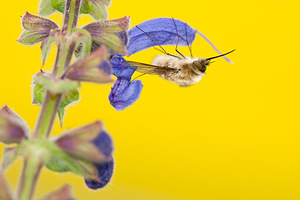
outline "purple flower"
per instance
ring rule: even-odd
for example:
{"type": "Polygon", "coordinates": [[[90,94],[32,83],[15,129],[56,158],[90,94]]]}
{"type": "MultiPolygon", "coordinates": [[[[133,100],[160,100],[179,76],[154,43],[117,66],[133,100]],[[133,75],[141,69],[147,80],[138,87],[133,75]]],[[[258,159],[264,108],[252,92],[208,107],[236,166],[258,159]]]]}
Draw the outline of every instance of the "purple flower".
{"type": "Polygon", "coordinates": [[[105,163],[97,164],[96,163],[96,168],[100,182],[88,179],[85,179],[85,182],[87,186],[91,189],[95,189],[94,190],[102,188],[108,184],[112,176],[114,167],[114,163],[113,159],[110,161],[105,163]]]}
{"type": "MultiPolygon", "coordinates": [[[[128,31],[129,37],[129,43],[127,47],[128,55],[132,55],[139,52],[152,47],[160,45],[184,46],[188,46],[192,44],[195,39],[196,33],[202,37],[220,54],[222,54],[203,34],[198,31],[182,21],[170,18],[155,18],[142,23],[134,27],[128,31]]],[[[118,79],[112,88],[109,97],[110,103],[114,106],[116,110],[123,110],[127,107],[133,104],[140,96],[141,91],[143,86],[141,82],[136,80],[131,83],[131,77],[134,71],[121,64],[124,58],[115,56],[111,61],[113,69],[113,73],[118,79]]],[[[223,58],[229,62],[231,62],[227,57],[223,56],[223,58]]]]}
{"type": "Polygon", "coordinates": [[[113,148],[112,141],[110,137],[105,131],[101,131],[101,132],[98,136],[93,142],[93,143],[104,156],[112,158],[108,162],[94,163],[94,164],[96,168],[99,181],[95,181],[90,179],[85,179],[85,182],[87,186],[91,189],[97,189],[102,188],[109,183],[110,180],[113,174],[114,166],[114,161],[112,155],[113,148]]]}

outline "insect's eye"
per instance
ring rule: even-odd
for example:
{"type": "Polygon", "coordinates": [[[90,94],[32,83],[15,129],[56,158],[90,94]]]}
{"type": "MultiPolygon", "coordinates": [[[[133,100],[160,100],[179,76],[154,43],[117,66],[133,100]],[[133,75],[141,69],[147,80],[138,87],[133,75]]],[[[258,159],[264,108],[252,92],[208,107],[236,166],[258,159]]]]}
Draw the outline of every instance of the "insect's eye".
{"type": "Polygon", "coordinates": [[[206,70],[206,66],[200,62],[198,61],[194,61],[193,63],[200,71],[204,73],[206,70]]]}

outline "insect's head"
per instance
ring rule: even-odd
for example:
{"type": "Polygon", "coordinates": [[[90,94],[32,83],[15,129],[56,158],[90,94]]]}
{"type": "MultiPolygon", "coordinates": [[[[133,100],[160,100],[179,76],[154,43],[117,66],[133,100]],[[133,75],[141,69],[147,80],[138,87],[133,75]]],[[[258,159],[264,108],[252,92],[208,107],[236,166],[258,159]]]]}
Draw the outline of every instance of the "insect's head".
{"type": "Polygon", "coordinates": [[[207,66],[211,63],[207,60],[202,58],[198,58],[200,59],[194,61],[193,64],[194,66],[198,68],[200,72],[205,73],[205,72],[207,68],[207,66]]]}

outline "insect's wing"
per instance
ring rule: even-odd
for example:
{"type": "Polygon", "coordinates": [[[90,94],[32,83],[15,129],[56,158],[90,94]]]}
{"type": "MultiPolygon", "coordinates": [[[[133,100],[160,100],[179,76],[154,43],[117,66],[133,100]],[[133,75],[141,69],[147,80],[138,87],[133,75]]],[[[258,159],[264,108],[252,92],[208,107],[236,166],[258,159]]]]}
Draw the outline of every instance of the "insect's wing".
{"type": "Polygon", "coordinates": [[[173,69],[166,67],[162,67],[148,64],[142,63],[131,61],[122,61],[122,64],[127,67],[131,69],[135,70],[141,73],[155,75],[159,75],[164,74],[169,71],[175,69],[173,69]]]}

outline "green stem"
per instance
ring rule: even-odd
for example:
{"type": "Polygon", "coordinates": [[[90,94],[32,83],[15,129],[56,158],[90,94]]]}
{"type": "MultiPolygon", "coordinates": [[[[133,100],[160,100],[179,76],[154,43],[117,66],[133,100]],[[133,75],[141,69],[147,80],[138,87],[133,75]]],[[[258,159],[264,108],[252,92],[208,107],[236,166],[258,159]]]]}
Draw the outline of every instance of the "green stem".
{"type": "MultiPolygon", "coordinates": [[[[72,33],[72,29],[76,27],[78,19],[81,2],[81,0],[67,0],[66,4],[66,8],[64,18],[64,26],[68,25],[67,26],[67,33],[66,35],[62,33],[60,38],[58,38],[58,48],[56,59],[53,70],[52,74],[56,77],[61,77],[65,68],[65,67],[69,66],[75,49],[76,43],[73,41],[71,33],[72,33]]],[[[23,168],[19,183],[18,196],[20,200],[32,200],[40,172],[43,165],[44,164],[39,153],[31,153],[33,154],[25,157],[24,162],[23,168]]],[[[52,131],[56,115],[62,98],[62,94],[53,95],[47,90],[39,115],[33,134],[33,138],[38,139],[47,139],[50,135],[52,131]]]]}
{"type": "Polygon", "coordinates": [[[18,199],[21,200],[31,200],[33,197],[37,182],[41,169],[43,165],[42,157],[43,153],[44,153],[42,148],[41,147],[35,148],[37,147],[33,144],[31,145],[30,145],[28,149],[25,149],[24,156],[25,156],[21,178],[19,183],[18,192],[18,199]]]}

